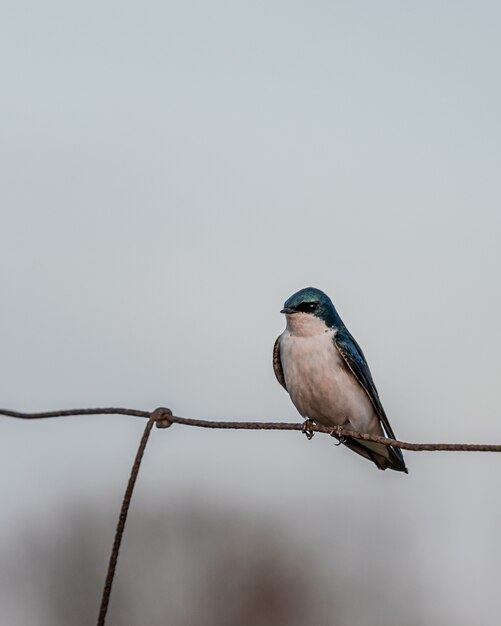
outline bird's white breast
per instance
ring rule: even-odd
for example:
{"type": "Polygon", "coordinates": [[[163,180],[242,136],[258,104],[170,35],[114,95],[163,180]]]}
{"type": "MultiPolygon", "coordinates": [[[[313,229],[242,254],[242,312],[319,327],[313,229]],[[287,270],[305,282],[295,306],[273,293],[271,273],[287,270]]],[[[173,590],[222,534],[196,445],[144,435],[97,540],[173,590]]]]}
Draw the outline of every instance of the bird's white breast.
{"type": "Polygon", "coordinates": [[[294,404],[301,415],[327,425],[340,425],[348,423],[356,430],[365,430],[373,420],[374,414],[372,405],[365,391],[354,377],[334,344],[335,329],[327,328],[323,322],[311,315],[304,315],[303,319],[299,318],[299,314],[293,314],[288,321],[287,328],[280,338],[280,357],[287,389],[294,404]]]}

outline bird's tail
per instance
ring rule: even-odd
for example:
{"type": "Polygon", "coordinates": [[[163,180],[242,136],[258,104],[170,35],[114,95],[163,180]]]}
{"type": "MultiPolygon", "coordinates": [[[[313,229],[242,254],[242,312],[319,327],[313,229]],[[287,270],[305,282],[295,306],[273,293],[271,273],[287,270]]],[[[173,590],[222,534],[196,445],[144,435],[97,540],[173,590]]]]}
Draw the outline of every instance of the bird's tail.
{"type": "Polygon", "coordinates": [[[402,451],[398,448],[389,447],[379,443],[363,440],[348,437],[342,439],[342,443],[355,452],[371,461],[375,463],[378,468],[382,470],[388,469],[408,473],[403,456],[402,451]]]}

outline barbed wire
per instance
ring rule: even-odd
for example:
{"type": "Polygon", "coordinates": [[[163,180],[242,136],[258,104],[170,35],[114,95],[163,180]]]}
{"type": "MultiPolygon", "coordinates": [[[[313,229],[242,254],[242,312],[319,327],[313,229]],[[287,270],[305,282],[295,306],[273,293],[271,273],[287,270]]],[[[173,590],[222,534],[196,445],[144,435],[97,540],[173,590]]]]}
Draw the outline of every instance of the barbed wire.
{"type": "Polygon", "coordinates": [[[124,415],[144,418],[148,420],[139,445],[122,502],[101,599],[97,626],[105,626],[113,582],[131,500],[144,453],[153,425],[164,430],[174,424],[211,429],[297,431],[303,432],[310,440],[316,432],[327,434],[341,440],[346,437],[360,439],[410,451],[446,451],[501,452],[501,445],[489,444],[411,443],[341,428],[328,428],[310,421],[304,423],[268,422],[213,421],[182,417],[173,415],[170,409],[161,407],[152,412],[125,408],[76,409],[31,413],[0,409],[0,415],[26,420],[89,415],[124,415]]]}

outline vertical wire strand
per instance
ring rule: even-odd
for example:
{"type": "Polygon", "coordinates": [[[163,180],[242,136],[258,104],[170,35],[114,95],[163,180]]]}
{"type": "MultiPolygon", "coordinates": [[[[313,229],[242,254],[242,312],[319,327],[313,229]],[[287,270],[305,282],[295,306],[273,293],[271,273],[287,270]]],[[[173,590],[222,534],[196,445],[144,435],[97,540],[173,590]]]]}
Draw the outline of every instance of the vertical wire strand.
{"type": "Polygon", "coordinates": [[[123,499],[111,553],[99,611],[97,626],[104,626],[106,619],[116,567],[129,509],[135,485],[146,446],[153,426],[155,422],[155,418],[151,415],[148,421],[140,442],[123,499]]]}

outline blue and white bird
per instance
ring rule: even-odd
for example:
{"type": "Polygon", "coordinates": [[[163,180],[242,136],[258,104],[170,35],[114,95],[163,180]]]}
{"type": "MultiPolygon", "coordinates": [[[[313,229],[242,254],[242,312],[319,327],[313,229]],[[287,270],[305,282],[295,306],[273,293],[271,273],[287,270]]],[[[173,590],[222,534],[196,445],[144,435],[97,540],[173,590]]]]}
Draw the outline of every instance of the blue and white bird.
{"type": "MultiPolygon", "coordinates": [[[[286,329],[275,341],[273,355],[273,366],[278,381],[288,392],[296,408],[304,418],[328,427],[337,427],[380,436],[395,437],[384,410],[363,352],[341,319],[329,297],[318,289],[310,287],[301,290],[291,296],[285,303],[281,313],[286,314],[286,329]]],[[[403,455],[399,448],[353,438],[341,438],[342,443],[360,455],[374,462],[379,469],[391,469],[407,473],[403,455]]]]}

